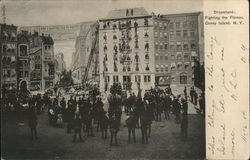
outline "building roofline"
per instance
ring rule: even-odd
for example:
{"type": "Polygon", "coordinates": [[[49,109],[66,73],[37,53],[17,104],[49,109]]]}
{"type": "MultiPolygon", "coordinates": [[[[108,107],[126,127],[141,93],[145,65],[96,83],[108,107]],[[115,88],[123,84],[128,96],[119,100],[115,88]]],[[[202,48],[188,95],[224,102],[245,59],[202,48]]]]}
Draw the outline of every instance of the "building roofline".
{"type": "Polygon", "coordinates": [[[153,17],[151,16],[153,15],[145,15],[141,16],[130,16],[124,17],[110,18],[105,18],[99,19],[99,21],[103,21],[114,20],[130,19],[143,18],[153,17]]]}
{"type": "Polygon", "coordinates": [[[194,12],[182,13],[166,14],[162,14],[160,15],[164,17],[173,16],[181,16],[194,15],[198,15],[204,13],[201,11],[197,12],[194,12]]]}

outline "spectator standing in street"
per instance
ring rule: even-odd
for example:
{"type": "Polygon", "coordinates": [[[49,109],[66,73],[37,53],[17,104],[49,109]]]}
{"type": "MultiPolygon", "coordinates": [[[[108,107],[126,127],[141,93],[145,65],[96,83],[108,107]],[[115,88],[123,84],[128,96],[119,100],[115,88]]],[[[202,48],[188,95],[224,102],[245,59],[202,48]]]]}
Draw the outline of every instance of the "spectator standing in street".
{"type": "Polygon", "coordinates": [[[36,139],[38,139],[37,132],[37,127],[36,129],[37,125],[37,117],[35,108],[35,104],[33,100],[31,99],[30,101],[28,113],[28,121],[31,132],[31,140],[36,139]]]}
{"type": "Polygon", "coordinates": [[[184,92],[185,99],[187,99],[187,90],[185,85],[184,89],[183,93],[184,92]]]}
{"type": "Polygon", "coordinates": [[[82,126],[82,122],[80,114],[76,114],[75,117],[75,119],[73,121],[74,134],[73,138],[73,142],[77,141],[76,140],[77,135],[79,135],[79,141],[82,142],[83,142],[81,132],[82,126]]]}
{"type": "Polygon", "coordinates": [[[204,111],[205,103],[205,102],[201,94],[199,97],[199,102],[200,112],[201,114],[205,114],[205,109],[204,111]]]}
{"type": "Polygon", "coordinates": [[[194,89],[194,105],[197,105],[198,95],[196,91],[194,89]]]}
{"type": "Polygon", "coordinates": [[[190,94],[191,102],[194,103],[194,88],[192,86],[190,89],[190,94]]]}
{"type": "Polygon", "coordinates": [[[188,112],[188,104],[186,99],[181,99],[182,104],[183,114],[187,114],[188,112]]]}
{"type": "Polygon", "coordinates": [[[174,97],[173,104],[173,110],[176,117],[176,123],[180,123],[180,113],[181,107],[177,97],[174,97]]]}

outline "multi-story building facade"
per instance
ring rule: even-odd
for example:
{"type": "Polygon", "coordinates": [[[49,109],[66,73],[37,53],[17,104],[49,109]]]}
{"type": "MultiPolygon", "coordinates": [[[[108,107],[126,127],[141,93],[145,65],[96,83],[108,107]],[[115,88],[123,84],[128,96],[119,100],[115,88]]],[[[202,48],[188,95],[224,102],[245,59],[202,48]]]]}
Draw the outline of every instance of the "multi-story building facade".
{"type": "Polygon", "coordinates": [[[55,56],[55,84],[56,84],[60,81],[62,73],[65,71],[66,71],[66,64],[64,60],[64,54],[62,53],[57,53],[55,56]]]}
{"type": "Polygon", "coordinates": [[[17,83],[18,81],[17,86],[18,90],[22,85],[29,87],[30,79],[30,67],[29,52],[30,54],[29,47],[29,36],[27,31],[21,31],[17,36],[17,42],[18,40],[17,47],[18,52],[17,55],[17,83]]]}
{"type": "MultiPolygon", "coordinates": [[[[84,76],[88,61],[94,39],[96,35],[95,34],[96,28],[98,24],[95,22],[86,22],[81,25],[81,27],[80,32],[76,39],[75,46],[75,51],[72,55],[72,57],[71,68],[74,81],[75,84],[82,84],[82,81],[84,76]]],[[[89,71],[88,78],[92,78],[93,74],[92,75],[94,67],[93,64],[96,64],[96,62],[98,63],[96,56],[98,56],[98,44],[97,46],[96,44],[97,48],[95,48],[95,56],[93,57],[91,65],[89,71]]]]}
{"type": "Polygon", "coordinates": [[[193,74],[195,60],[200,61],[200,63],[203,63],[204,48],[203,21],[203,16],[201,12],[195,13],[173,14],[166,15],[154,16],[154,36],[155,68],[156,83],[159,85],[175,85],[179,86],[194,85],[194,72],[193,74]]]}
{"type": "Polygon", "coordinates": [[[0,47],[1,53],[0,51],[1,67],[0,69],[1,73],[1,78],[0,82],[1,86],[1,93],[5,94],[6,93],[16,93],[17,89],[17,72],[16,74],[17,68],[16,69],[17,63],[17,27],[12,25],[2,24],[0,24],[0,47]]]}
{"type": "Polygon", "coordinates": [[[54,86],[55,71],[54,50],[54,46],[53,48],[54,42],[51,36],[45,36],[44,34],[40,35],[36,31],[34,34],[30,36],[30,51],[31,67],[30,86],[31,89],[45,91],[46,89],[53,88],[54,86]]]}
{"type": "Polygon", "coordinates": [[[152,16],[148,14],[144,8],[132,8],[128,9],[124,9],[114,10],[110,11],[107,17],[99,20],[99,58],[100,66],[99,64],[100,78],[100,91],[108,90],[111,85],[118,82],[122,84],[123,89],[128,90],[138,91],[138,88],[140,88],[144,91],[149,89],[155,85],[155,77],[154,50],[153,43],[154,39],[153,34],[153,25],[152,16]]]}

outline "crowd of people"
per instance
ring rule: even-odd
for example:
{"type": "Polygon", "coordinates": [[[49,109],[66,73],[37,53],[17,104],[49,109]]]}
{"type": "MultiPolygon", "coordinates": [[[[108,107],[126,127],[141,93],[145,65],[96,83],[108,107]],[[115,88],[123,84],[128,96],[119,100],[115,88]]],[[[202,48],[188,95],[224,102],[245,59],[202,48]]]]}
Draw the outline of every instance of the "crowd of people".
{"type": "MultiPolygon", "coordinates": [[[[30,97],[28,101],[28,106],[25,112],[31,132],[31,139],[37,139],[37,114],[40,114],[47,110],[49,124],[52,126],[64,126],[66,123],[66,131],[69,135],[73,130],[73,142],[76,142],[77,135],[79,137],[79,141],[83,142],[82,132],[86,133],[86,137],[94,137],[94,127],[98,133],[100,130],[102,139],[107,139],[108,135],[108,128],[110,133],[110,145],[118,146],[118,134],[121,126],[122,114],[125,114],[125,124],[128,130],[128,142],[131,143],[131,138],[134,143],[136,143],[136,128],[140,128],[141,132],[141,143],[149,143],[149,138],[151,134],[151,125],[153,121],[169,120],[173,118],[180,128],[181,137],[184,141],[187,137],[188,123],[188,103],[189,97],[187,94],[186,86],[182,95],[174,95],[170,87],[168,87],[164,90],[152,88],[142,96],[141,91],[136,95],[133,93],[114,94],[110,94],[107,99],[108,101],[108,111],[104,107],[104,103],[101,97],[93,98],[86,94],[77,97],[72,95],[68,101],[63,97],[58,97],[52,98],[46,95],[41,96],[40,94],[30,97]]],[[[204,113],[205,102],[202,94],[198,97],[196,92],[192,86],[190,92],[190,101],[196,105],[199,100],[199,107],[200,105],[199,113],[205,114],[204,113]]]]}

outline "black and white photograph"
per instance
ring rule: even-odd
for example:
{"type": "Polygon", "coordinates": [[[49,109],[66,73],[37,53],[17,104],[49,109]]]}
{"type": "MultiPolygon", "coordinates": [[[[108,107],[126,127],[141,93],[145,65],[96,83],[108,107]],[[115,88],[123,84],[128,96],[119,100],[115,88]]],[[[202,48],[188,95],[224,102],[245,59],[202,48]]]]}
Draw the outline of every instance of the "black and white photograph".
{"type": "Polygon", "coordinates": [[[0,0],[0,17],[1,101],[1,159],[8,160],[43,160],[58,159],[62,160],[105,159],[125,160],[182,159],[205,159],[206,154],[205,135],[205,105],[204,36],[203,1],[185,0],[178,1],[166,0],[127,0],[104,0],[100,1],[82,0],[0,0]]]}

